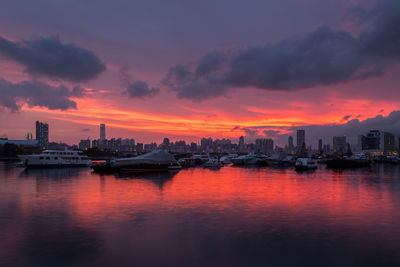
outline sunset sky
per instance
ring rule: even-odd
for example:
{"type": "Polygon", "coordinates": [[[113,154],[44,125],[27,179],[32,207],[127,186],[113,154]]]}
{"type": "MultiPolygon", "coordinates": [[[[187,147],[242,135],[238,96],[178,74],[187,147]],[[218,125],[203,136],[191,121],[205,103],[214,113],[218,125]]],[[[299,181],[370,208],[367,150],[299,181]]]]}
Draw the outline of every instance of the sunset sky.
{"type": "Polygon", "coordinates": [[[284,145],[288,136],[298,127],[307,129],[307,142],[314,145],[321,136],[327,143],[334,134],[344,134],[351,137],[373,128],[400,133],[400,74],[400,2],[393,0],[284,0],[274,1],[252,0],[157,1],[153,0],[134,1],[74,0],[4,0],[0,7],[0,136],[22,140],[27,132],[34,132],[35,120],[47,121],[50,126],[50,141],[62,141],[72,144],[82,139],[99,137],[99,123],[107,124],[107,137],[135,138],[139,142],[161,142],[164,136],[173,140],[199,141],[201,137],[226,138],[236,139],[243,134],[248,141],[260,137],[272,138],[280,145],[284,145]]]}

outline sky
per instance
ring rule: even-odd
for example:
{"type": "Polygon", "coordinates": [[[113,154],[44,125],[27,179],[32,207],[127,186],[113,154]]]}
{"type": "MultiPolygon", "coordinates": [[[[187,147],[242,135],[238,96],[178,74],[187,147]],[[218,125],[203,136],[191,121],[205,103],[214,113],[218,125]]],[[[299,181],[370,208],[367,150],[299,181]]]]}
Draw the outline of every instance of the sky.
{"type": "Polygon", "coordinates": [[[163,1],[159,0],[128,1],[28,0],[3,0],[0,14],[0,136],[12,139],[24,139],[27,132],[34,132],[36,119],[50,124],[50,141],[76,143],[81,139],[99,139],[99,123],[106,123],[108,137],[134,138],[139,142],[161,142],[165,136],[173,140],[199,141],[203,137],[238,139],[242,134],[248,143],[257,138],[273,138],[278,145],[285,145],[288,137],[297,129],[306,129],[306,143],[315,146],[321,137],[325,143],[331,142],[333,135],[346,135],[351,140],[371,129],[378,129],[400,134],[400,94],[399,90],[400,32],[400,2],[393,0],[282,0],[278,1],[244,0],[163,1]]]}

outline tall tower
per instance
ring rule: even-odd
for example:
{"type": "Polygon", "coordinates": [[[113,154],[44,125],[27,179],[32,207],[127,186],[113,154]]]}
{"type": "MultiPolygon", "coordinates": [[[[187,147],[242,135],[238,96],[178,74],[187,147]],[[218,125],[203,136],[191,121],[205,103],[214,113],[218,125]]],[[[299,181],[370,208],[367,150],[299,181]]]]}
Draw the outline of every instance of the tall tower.
{"type": "Polygon", "coordinates": [[[319,139],[318,146],[318,152],[321,153],[323,152],[323,143],[322,139],[319,139]]]}
{"type": "Polygon", "coordinates": [[[293,150],[294,146],[294,143],[293,138],[294,137],[290,136],[288,138],[288,148],[291,150],[293,150]]]}
{"type": "Polygon", "coordinates": [[[39,146],[42,148],[46,148],[48,147],[49,137],[49,131],[48,124],[44,122],[42,122],[36,121],[36,140],[40,141],[39,142],[39,146]]]}
{"type": "Polygon", "coordinates": [[[305,130],[297,130],[297,142],[296,144],[298,148],[302,147],[303,145],[304,143],[305,145],[305,130]]]}
{"type": "Polygon", "coordinates": [[[244,146],[244,137],[242,136],[240,136],[239,141],[239,146],[244,146]]]}
{"type": "Polygon", "coordinates": [[[100,140],[105,140],[106,138],[106,133],[105,124],[100,124],[100,140]]]}

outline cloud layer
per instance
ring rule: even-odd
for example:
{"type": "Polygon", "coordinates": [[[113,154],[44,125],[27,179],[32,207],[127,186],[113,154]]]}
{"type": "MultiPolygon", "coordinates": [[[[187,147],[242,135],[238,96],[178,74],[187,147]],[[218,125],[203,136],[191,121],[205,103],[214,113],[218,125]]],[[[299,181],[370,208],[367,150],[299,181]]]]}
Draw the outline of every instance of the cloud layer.
{"type": "Polygon", "coordinates": [[[10,60],[12,60],[26,67],[25,71],[29,74],[43,76],[48,78],[66,80],[76,82],[84,82],[92,79],[105,70],[105,66],[99,58],[91,51],[72,44],[63,44],[58,37],[41,38],[29,41],[12,42],[0,36],[0,54],[10,60]]]}
{"type": "Polygon", "coordinates": [[[2,96],[0,99],[0,107],[6,108],[14,112],[19,111],[21,107],[21,103],[26,103],[31,107],[39,106],[40,107],[45,107],[52,110],[56,109],[65,110],[78,107],[75,102],[69,98],[74,97],[82,97],[84,94],[84,89],[79,87],[75,87],[71,90],[62,85],[56,87],[40,82],[25,81],[18,83],[12,83],[1,78],[0,79],[0,93],[2,96]]]}
{"type": "Polygon", "coordinates": [[[177,93],[178,98],[187,98],[197,101],[224,95],[232,88],[254,87],[269,90],[279,90],[288,91],[343,83],[382,75],[388,67],[400,61],[400,33],[398,29],[400,22],[400,2],[391,0],[381,2],[373,11],[363,11],[363,22],[370,24],[369,28],[361,32],[357,37],[343,30],[335,30],[328,27],[320,27],[305,36],[296,36],[274,44],[268,44],[264,46],[252,47],[229,54],[221,51],[215,51],[207,54],[196,63],[185,65],[181,64],[170,68],[163,82],[177,93]]]}

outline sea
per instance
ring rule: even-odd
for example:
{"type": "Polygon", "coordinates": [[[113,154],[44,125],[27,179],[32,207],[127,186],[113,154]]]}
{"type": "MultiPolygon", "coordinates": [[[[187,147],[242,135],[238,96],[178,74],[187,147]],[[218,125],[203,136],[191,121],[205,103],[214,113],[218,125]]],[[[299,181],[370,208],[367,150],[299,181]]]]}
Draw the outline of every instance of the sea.
{"type": "Polygon", "coordinates": [[[298,172],[293,168],[249,168],[228,166],[217,169],[193,168],[172,172],[154,172],[104,175],[92,173],[90,168],[32,169],[16,168],[14,163],[0,163],[0,266],[400,266],[400,165],[376,164],[368,168],[340,171],[331,170],[320,164],[317,170],[308,172],[298,172]]]}

